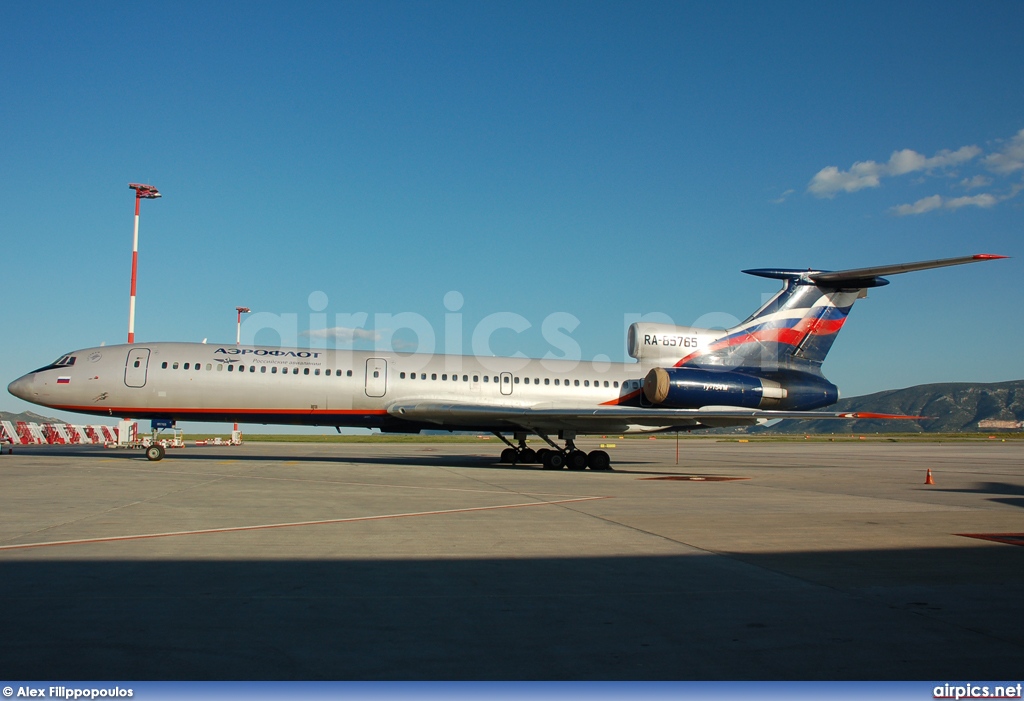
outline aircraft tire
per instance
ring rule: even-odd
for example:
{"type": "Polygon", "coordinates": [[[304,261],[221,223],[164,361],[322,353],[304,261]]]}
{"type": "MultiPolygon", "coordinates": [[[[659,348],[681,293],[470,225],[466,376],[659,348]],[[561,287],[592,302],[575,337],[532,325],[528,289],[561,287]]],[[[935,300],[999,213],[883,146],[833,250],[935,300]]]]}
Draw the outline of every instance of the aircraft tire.
{"type": "Polygon", "coordinates": [[[512,448],[505,448],[501,453],[500,457],[499,462],[505,464],[514,464],[517,460],[517,452],[512,448]]]}
{"type": "Polygon", "coordinates": [[[567,469],[576,471],[585,469],[587,466],[587,455],[583,451],[573,450],[566,457],[567,469]]]}
{"type": "Polygon", "coordinates": [[[159,461],[163,459],[165,455],[165,449],[160,444],[152,444],[146,450],[146,456],[149,461],[159,461]]]}
{"type": "Polygon", "coordinates": [[[519,463],[528,464],[534,464],[538,462],[538,457],[537,452],[530,448],[526,448],[519,452],[518,461],[519,463]]]}
{"type": "Polygon", "coordinates": [[[611,470],[610,457],[605,451],[599,450],[590,452],[587,456],[587,466],[593,471],[602,471],[611,470]]]}
{"type": "Polygon", "coordinates": [[[543,464],[545,459],[545,456],[551,452],[551,450],[547,448],[542,448],[536,452],[537,461],[543,464]]]}
{"type": "Polygon", "coordinates": [[[561,470],[565,465],[565,457],[561,452],[555,451],[548,451],[542,459],[542,463],[543,469],[556,470],[561,470]]]}

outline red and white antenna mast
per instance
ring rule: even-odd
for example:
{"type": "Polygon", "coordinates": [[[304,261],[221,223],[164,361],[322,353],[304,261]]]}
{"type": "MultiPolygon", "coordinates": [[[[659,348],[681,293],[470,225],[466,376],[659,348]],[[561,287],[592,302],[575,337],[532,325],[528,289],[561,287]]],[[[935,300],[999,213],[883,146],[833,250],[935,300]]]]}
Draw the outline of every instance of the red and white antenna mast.
{"type": "Polygon", "coordinates": [[[138,240],[140,200],[144,198],[149,199],[161,198],[161,194],[156,188],[150,185],[135,183],[130,183],[128,188],[136,190],[134,228],[132,261],[128,339],[129,344],[134,343],[134,323],[136,300],[137,262],[138,260],[138,240]]]}

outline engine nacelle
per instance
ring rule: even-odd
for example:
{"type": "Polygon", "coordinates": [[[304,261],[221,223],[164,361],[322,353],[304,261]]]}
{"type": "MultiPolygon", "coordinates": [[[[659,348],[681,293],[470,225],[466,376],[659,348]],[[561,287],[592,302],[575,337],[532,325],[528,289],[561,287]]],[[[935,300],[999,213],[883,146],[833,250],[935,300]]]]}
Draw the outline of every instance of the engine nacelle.
{"type": "Polygon", "coordinates": [[[706,406],[725,406],[796,411],[809,410],[831,405],[838,401],[838,388],[823,377],[804,373],[789,373],[770,379],[734,372],[719,372],[697,368],[658,368],[651,369],[645,378],[643,388],[645,398],[653,404],[673,408],[700,408],[706,406]]]}
{"type": "Polygon", "coordinates": [[[651,369],[645,378],[643,389],[646,399],[653,404],[673,408],[700,408],[704,406],[728,406],[748,408],[776,408],[786,396],[786,392],[779,383],[734,372],[718,372],[694,368],[659,368],[651,369]]]}
{"type": "Polygon", "coordinates": [[[725,331],[654,323],[638,322],[630,325],[627,336],[627,348],[629,355],[635,359],[642,361],[676,361],[706,347],[726,333],[725,331]]]}

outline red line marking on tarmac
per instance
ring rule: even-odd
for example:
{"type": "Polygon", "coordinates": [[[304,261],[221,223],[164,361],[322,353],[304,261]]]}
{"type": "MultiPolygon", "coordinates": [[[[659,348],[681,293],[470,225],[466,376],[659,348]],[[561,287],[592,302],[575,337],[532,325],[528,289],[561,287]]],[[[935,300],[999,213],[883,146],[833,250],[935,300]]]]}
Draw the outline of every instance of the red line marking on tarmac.
{"type": "Polygon", "coordinates": [[[6,551],[68,545],[77,545],[196,535],[250,531],[359,522],[426,516],[454,514],[516,508],[556,505],[611,498],[604,496],[596,496],[541,502],[533,502],[492,506],[381,515],[299,522],[230,527],[185,531],[144,534],[22,544],[0,546],[0,551],[6,551]]]}
{"type": "Polygon", "coordinates": [[[995,542],[1019,546],[1024,546],[1024,533],[1010,533],[980,534],[960,533],[955,535],[979,539],[995,542]]]}

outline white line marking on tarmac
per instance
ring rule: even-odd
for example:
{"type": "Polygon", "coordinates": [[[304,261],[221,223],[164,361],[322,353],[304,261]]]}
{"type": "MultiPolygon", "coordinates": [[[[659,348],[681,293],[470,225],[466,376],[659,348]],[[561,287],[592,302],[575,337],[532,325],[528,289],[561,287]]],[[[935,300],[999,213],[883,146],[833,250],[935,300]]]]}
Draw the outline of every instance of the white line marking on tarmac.
{"type": "Polygon", "coordinates": [[[6,551],[67,545],[77,545],[194,535],[237,532],[359,522],[425,516],[442,515],[505,509],[555,505],[611,498],[610,497],[585,497],[553,501],[520,503],[503,505],[392,514],[311,521],[216,528],[212,529],[117,536],[83,539],[45,542],[0,546],[0,551],[6,551]]]}

